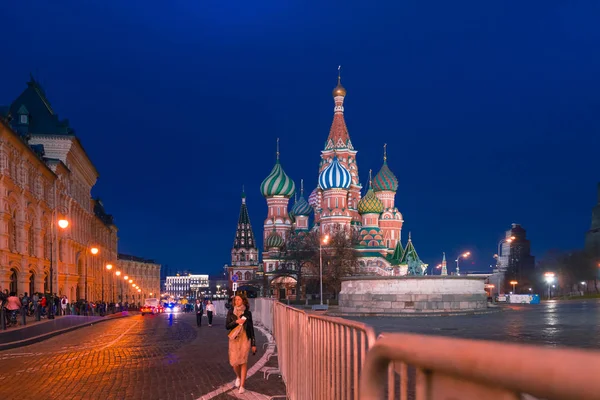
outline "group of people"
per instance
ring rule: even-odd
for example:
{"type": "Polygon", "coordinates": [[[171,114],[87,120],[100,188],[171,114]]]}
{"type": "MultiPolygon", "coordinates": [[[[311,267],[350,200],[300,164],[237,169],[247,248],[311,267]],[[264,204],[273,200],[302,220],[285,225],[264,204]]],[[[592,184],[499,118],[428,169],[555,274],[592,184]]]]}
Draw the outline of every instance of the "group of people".
{"type": "MultiPolygon", "coordinates": [[[[226,318],[225,326],[229,333],[229,361],[236,375],[235,386],[241,394],[245,392],[245,384],[248,367],[247,365],[250,349],[255,355],[256,351],[256,342],[253,321],[248,300],[245,296],[237,295],[230,299],[232,302],[227,304],[228,312],[226,318]]],[[[213,317],[216,315],[215,307],[212,301],[208,300],[205,306],[201,300],[196,300],[194,307],[196,318],[197,326],[201,328],[202,322],[202,318],[205,309],[208,319],[208,325],[212,326],[213,317]]]]}

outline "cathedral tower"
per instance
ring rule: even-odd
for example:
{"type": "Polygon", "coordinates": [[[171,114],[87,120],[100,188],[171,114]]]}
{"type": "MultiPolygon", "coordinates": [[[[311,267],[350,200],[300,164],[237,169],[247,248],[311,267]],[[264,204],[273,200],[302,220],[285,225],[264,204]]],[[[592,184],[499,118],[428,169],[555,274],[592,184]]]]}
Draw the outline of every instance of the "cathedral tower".
{"type": "Polygon", "coordinates": [[[307,202],[304,197],[304,189],[303,180],[301,180],[301,187],[300,198],[297,200],[292,208],[291,213],[294,217],[294,229],[297,231],[308,231],[309,227],[308,225],[310,213],[312,212],[311,206],[307,202]]]}
{"type": "MultiPolygon", "coordinates": [[[[328,138],[322,151],[319,171],[321,175],[337,158],[337,163],[343,167],[350,175],[350,181],[344,189],[346,198],[343,201],[345,205],[343,212],[349,215],[351,224],[360,225],[361,218],[357,208],[360,197],[361,187],[359,181],[358,168],[356,160],[356,156],[357,152],[352,145],[344,117],[344,107],[343,105],[346,94],[346,89],[341,85],[340,66],[338,69],[338,82],[333,91],[334,107],[334,115],[328,138]]],[[[311,196],[310,202],[313,207],[317,206],[315,214],[315,222],[319,224],[322,217],[319,210],[326,211],[329,207],[324,204],[325,196],[323,187],[319,183],[319,188],[311,196]]],[[[342,192],[337,191],[327,194],[327,198],[331,200],[337,197],[338,205],[342,197],[342,192]]]]}
{"type": "Polygon", "coordinates": [[[401,241],[401,230],[404,221],[402,215],[395,205],[395,197],[398,187],[398,180],[389,168],[387,164],[387,153],[386,149],[387,145],[384,145],[384,158],[382,167],[373,180],[373,189],[379,200],[383,203],[384,209],[379,222],[385,245],[390,250],[395,248],[398,241],[401,241]]]}
{"type": "Polygon", "coordinates": [[[290,197],[294,194],[295,188],[295,184],[287,175],[284,171],[280,163],[279,156],[279,138],[277,141],[277,151],[276,162],[271,172],[261,184],[261,193],[266,199],[268,207],[268,214],[264,222],[263,238],[265,247],[268,236],[274,231],[279,234],[284,241],[291,230],[292,226],[291,218],[288,214],[288,205],[290,197]]]}

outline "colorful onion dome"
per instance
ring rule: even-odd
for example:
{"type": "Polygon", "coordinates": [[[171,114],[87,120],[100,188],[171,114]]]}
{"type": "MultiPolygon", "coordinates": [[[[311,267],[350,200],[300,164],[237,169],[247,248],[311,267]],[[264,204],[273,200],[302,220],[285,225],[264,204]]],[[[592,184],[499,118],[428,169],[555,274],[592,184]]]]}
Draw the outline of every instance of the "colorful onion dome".
{"type": "Polygon", "coordinates": [[[389,168],[385,160],[384,163],[380,170],[374,178],[373,181],[373,187],[374,191],[391,191],[396,192],[398,188],[398,180],[391,170],[389,168]]]}
{"type": "Polygon", "coordinates": [[[321,173],[318,180],[320,188],[324,190],[333,189],[347,189],[350,187],[352,180],[351,174],[348,169],[341,164],[335,154],[332,161],[321,173]]]}
{"type": "Polygon", "coordinates": [[[307,216],[311,214],[312,208],[304,198],[302,195],[297,202],[294,205],[292,209],[292,213],[296,216],[307,216]]]}
{"type": "Polygon", "coordinates": [[[315,209],[319,208],[319,197],[318,188],[315,188],[311,193],[308,198],[308,201],[309,205],[315,209]]]}
{"type": "Polygon", "coordinates": [[[267,237],[266,242],[266,248],[279,248],[283,247],[284,243],[284,241],[280,234],[273,230],[271,234],[267,237]]]}
{"type": "Polygon", "coordinates": [[[295,183],[287,175],[284,171],[278,159],[271,172],[262,183],[260,188],[263,196],[266,197],[281,196],[289,198],[294,194],[295,188],[295,183]]]}
{"type": "Polygon", "coordinates": [[[370,188],[365,196],[359,201],[358,206],[358,212],[361,214],[373,213],[380,214],[384,211],[384,207],[383,203],[379,200],[372,189],[370,188]]]}

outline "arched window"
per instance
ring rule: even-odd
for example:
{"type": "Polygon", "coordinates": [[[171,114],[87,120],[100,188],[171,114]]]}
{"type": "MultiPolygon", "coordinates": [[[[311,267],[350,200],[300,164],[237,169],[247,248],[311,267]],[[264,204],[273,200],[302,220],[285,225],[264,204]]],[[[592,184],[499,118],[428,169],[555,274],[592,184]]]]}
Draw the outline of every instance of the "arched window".
{"type": "Polygon", "coordinates": [[[34,294],[32,293],[35,293],[35,272],[32,270],[28,272],[30,272],[29,287],[29,291],[28,293],[30,296],[34,294]]]}
{"type": "Polygon", "coordinates": [[[50,246],[49,235],[46,233],[44,233],[43,240],[43,256],[45,259],[49,259],[50,257],[50,246]]]}
{"type": "Polygon", "coordinates": [[[238,278],[238,280],[242,280],[243,278],[242,274],[239,270],[236,274],[238,278]]]}
{"type": "Polygon", "coordinates": [[[252,278],[252,274],[248,271],[246,272],[245,273],[245,279],[246,281],[250,281],[252,278]]]}
{"type": "Polygon", "coordinates": [[[44,277],[44,293],[48,293],[49,291],[49,275],[46,273],[44,277]]]}
{"type": "Polygon", "coordinates": [[[14,211],[10,220],[9,221],[8,231],[9,237],[9,248],[11,252],[16,252],[17,248],[17,234],[16,215],[16,211],[14,211]]]}
{"type": "Polygon", "coordinates": [[[18,294],[18,279],[17,272],[14,268],[10,270],[11,273],[10,277],[9,292],[14,292],[18,294]]]}
{"type": "Polygon", "coordinates": [[[33,225],[31,225],[28,231],[28,252],[30,256],[35,256],[35,233],[33,225]]]}

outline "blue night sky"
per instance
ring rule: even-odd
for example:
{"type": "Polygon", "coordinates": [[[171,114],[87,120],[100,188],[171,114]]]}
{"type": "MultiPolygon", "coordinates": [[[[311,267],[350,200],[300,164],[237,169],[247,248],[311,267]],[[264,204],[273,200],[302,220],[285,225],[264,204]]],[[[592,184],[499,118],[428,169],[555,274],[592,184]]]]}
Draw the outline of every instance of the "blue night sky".
{"type": "Polygon", "coordinates": [[[346,88],[345,117],[356,150],[361,180],[366,185],[369,168],[377,172],[382,162],[382,144],[388,143],[388,163],[401,182],[396,202],[404,217],[404,242],[410,230],[420,257],[431,265],[439,263],[443,250],[452,261],[459,252],[471,250],[473,264],[460,269],[485,270],[493,261],[497,243],[513,222],[522,224],[532,242],[533,254],[539,257],[550,248],[581,248],[596,198],[600,141],[600,23],[600,3],[593,1],[392,1],[386,2],[334,1],[60,1],[9,1],[2,5],[2,48],[0,104],[9,104],[26,86],[30,71],[41,82],[56,112],[71,123],[101,175],[92,195],[100,196],[119,227],[119,251],[161,261],[172,268],[215,273],[228,261],[238,216],[241,188],[244,183],[255,234],[260,238],[267,207],[258,187],[274,165],[276,137],[281,137],[281,160],[286,173],[298,183],[304,178],[310,192],[316,185],[319,158],[333,118],[332,90],[336,82],[338,64],[342,64],[342,82],[346,88]]]}

